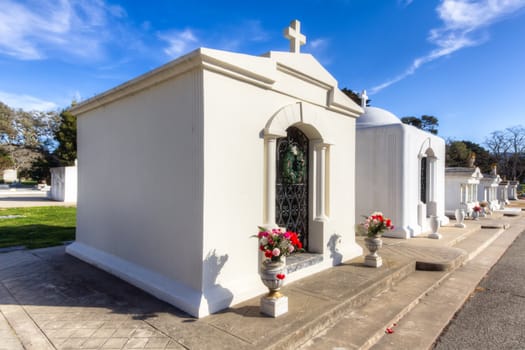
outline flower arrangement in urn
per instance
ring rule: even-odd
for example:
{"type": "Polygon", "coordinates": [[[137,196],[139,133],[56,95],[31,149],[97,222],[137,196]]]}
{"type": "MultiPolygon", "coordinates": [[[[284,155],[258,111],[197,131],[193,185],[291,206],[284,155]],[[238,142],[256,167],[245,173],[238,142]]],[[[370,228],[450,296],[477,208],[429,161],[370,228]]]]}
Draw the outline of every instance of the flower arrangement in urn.
{"type": "Polygon", "coordinates": [[[474,220],[478,220],[479,216],[480,216],[482,208],[479,206],[474,206],[473,209],[472,213],[472,217],[474,220]]]}
{"type": "Polygon", "coordinates": [[[269,230],[259,227],[260,232],[255,236],[259,241],[259,250],[263,252],[266,259],[263,260],[260,272],[261,279],[264,284],[269,290],[269,294],[262,299],[261,307],[263,312],[275,316],[273,312],[267,312],[266,308],[273,303],[268,300],[286,299],[279,291],[283,285],[286,274],[286,263],[280,259],[284,256],[287,256],[294,252],[299,252],[303,251],[303,246],[298,234],[294,232],[276,228],[269,230]]]}
{"type": "Polygon", "coordinates": [[[364,263],[366,266],[377,267],[382,266],[382,258],[376,253],[382,246],[382,241],[380,238],[384,231],[394,229],[391,220],[383,215],[383,213],[377,211],[365,217],[365,220],[356,227],[359,234],[366,236],[365,241],[366,246],[370,252],[370,254],[366,255],[364,263]]]}
{"type": "Polygon", "coordinates": [[[392,224],[391,219],[385,217],[382,212],[376,211],[369,215],[370,216],[365,216],[366,220],[358,225],[358,233],[365,236],[369,238],[380,237],[384,231],[394,229],[394,226],[392,224]]]}
{"type": "Polygon", "coordinates": [[[280,261],[282,256],[287,256],[294,252],[299,252],[303,251],[302,243],[299,239],[299,235],[297,233],[290,231],[286,231],[280,228],[276,228],[269,230],[259,227],[260,231],[256,237],[259,239],[259,249],[263,252],[265,257],[274,261],[280,261]]]}

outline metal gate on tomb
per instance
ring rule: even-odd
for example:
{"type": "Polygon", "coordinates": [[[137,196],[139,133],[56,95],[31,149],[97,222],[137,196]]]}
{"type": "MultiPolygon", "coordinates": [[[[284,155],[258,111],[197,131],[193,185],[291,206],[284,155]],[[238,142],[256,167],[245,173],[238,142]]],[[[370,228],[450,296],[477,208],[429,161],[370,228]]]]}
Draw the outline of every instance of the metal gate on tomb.
{"type": "Polygon", "coordinates": [[[304,248],[307,249],[308,245],[309,200],[308,185],[308,173],[309,141],[305,134],[295,127],[289,127],[287,130],[287,137],[277,139],[276,156],[277,165],[276,184],[276,223],[281,227],[285,227],[289,230],[299,233],[304,248]]]}

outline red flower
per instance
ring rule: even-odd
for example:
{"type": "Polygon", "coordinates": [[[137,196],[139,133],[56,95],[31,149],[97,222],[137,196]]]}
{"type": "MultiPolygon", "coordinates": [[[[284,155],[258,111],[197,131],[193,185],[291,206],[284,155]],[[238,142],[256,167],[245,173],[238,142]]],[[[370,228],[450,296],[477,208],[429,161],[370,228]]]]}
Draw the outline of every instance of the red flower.
{"type": "Polygon", "coordinates": [[[299,239],[297,233],[291,232],[290,233],[290,241],[292,244],[300,249],[302,249],[302,243],[299,239]]]}
{"type": "Polygon", "coordinates": [[[261,244],[259,248],[261,251],[265,251],[265,249],[263,245],[261,244]]]}
{"type": "Polygon", "coordinates": [[[392,220],[388,219],[387,218],[386,223],[387,228],[391,227],[391,221],[392,220]]]}
{"type": "Polygon", "coordinates": [[[277,279],[282,280],[286,277],[285,274],[277,274],[276,277],[277,279]]]}
{"type": "Polygon", "coordinates": [[[268,250],[266,250],[265,253],[264,252],[266,258],[271,258],[273,256],[272,251],[268,250]]]}

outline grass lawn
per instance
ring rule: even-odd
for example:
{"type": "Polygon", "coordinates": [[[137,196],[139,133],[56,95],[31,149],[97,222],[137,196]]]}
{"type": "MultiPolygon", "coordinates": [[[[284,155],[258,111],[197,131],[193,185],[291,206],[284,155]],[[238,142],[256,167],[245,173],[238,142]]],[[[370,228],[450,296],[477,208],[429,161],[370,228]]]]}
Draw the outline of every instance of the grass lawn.
{"type": "Polygon", "coordinates": [[[51,246],[60,245],[65,241],[75,240],[76,218],[76,207],[65,207],[53,206],[51,207],[8,208],[0,209],[0,248],[15,246],[25,246],[31,249],[51,246]],[[9,218],[9,216],[22,216],[20,217],[9,218]]]}

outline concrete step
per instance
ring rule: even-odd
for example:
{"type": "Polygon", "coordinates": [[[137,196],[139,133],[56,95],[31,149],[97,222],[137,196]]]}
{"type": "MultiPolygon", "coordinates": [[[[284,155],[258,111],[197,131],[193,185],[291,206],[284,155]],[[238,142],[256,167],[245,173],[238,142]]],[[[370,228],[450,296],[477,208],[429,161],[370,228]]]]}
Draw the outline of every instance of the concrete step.
{"type": "Polygon", "coordinates": [[[350,312],[369,302],[370,298],[380,294],[388,290],[411,274],[415,272],[415,260],[401,256],[385,261],[383,266],[377,269],[364,266],[362,257],[296,282],[284,287],[282,292],[289,297],[289,312],[276,319],[261,316],[259,312],[259,298],[255,298],[231,308],[219,314],[209,316],[203,320],[214,327],[230,334],[246,343],[246,348],[261,349],[297,349],[305,340],[313,337],[321,331],[336,324],[350,312]]]}
{"type": "Polygon", "coordinates": [[[399,321],[394,333],[383,337],[371,348],[375,350],[422,349],[431,349],[433,345],[447,325],[478,285],[482,279],[524,229],[524,225],[517,225],[497,234],[497,238],[482,251],[475,255],[471,252],[472,258],[463,266],[452,272],[439,284],[427,293],[414,308],[399,321]]]}
{"type": "MultiPolygon", "coordinates": [[[[327,349],[427,349],[439,335],[446,324],[472,291],[481,277],[480,271],[470,272],[467,261],[477,258],[482,259],[481,252],[498,245],[496,241],[500,236],[504,242],[499,245],[508,246],[512,242],[516,229],[503,238],[505,228],[482,229],[479,223],[475,229],[467,232],[457,231],[446,238],[456,247],[440,247],[430,240],[426,241],[432,246],[426,247],[423,240],[416,242],[405,241],[400,244],[387,245],[380,255],[387,259],[397,255],[414,258],[425,269],[429,269],[435,271],[417,271],[394,285],[391,289],[369,299],[368,303],[345,314],[337,324],[320,332],[301,346],[300,350],[327,349]],[[454,282],[453,275],[465,270],[464,274],[473,273],[468,283],[458,283],[459,295],[452,295],[454,282]],[[420,335],[423,331],[417,326],[433,324],[436,320],[437,327],[429,327],[431,334],[420,335]],[[446,310],[443,317],[434,315],[441,312],[431,308],[441,303],[446,310]],[[401,329],[406,339],[411,339],[411,342],[394,335],[401,329]],[[444,293],[440,288],[446,282],[449,289],[444,293]],[[385,333],[388,327],[395,332],[391,334],[385,333]],[[430,301],[428,295],[437,295],[430,301]],[[415,330],[418,336],[408,333],[415,330]],[[426,341],[418,341],[422,337],[426,341]],[[398,339],[395,343],[390,340],[398,339]],[[416,315],[415,319],[410,317],[416,315]]],[[[498,260],[491,259],[489,265],[485,260],[484,272],[498,260]]],[[[504,250],[500,248],[496,253],[501,255],[504,250]]]]}
{"type": "Polygon", "coordinates": [[[416,271],[389,290],[369,299],[368,303],[347,313],[334,327],[325,330],[299,348],[301,350],[328,349],[368,349],[384,336],[387,328],[391,328],[395,332],[399,320],[413,308],[436,284],[446,276],[448,272],[432,271],[416,271]]]}

